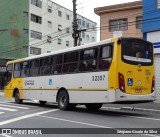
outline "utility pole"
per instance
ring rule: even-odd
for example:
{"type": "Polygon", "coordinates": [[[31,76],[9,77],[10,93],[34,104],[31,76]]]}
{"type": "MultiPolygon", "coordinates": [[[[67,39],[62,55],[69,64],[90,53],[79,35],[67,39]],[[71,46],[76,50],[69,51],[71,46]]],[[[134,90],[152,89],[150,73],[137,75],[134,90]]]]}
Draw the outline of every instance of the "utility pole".
{"type": "Polygon", "coordinates": [[[73,0],[73,22],[72,23],[73,27],[72,25],[73,31],[73,32],[72,36],[74,40],[74,46],[77,46],[77,42],[79,37],[78,27],[77,20],[77,16],[76,9],[77,11],[76,6],[76,0],[73,0]]]}

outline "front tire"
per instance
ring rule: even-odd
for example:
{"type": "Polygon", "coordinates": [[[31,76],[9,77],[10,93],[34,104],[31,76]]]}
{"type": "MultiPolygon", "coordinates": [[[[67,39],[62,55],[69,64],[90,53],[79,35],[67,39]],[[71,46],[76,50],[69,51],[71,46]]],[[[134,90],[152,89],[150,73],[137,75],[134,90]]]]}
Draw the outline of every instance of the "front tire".
{"type": "Polygon", "coordinates": [[[58,106],[60,110],[68,110],[70,106],[69,102],[69,98],[68,93],[64,90],[63,90],[59,93],[58,98],[58,106]]]}
{"type": "Polygon", "coordinates": [[[92,104],[87,104],[85,105],[88,110],[93,111],[99,110],[102,106],[104,104],[100,103],[94,103],[92,104]]]}
{"type": "Polygon", "coordinates": [[[15,103],[20,104],[24,101],[21,99],[20,98],[20,94],[18,90],[15,92],[15,94],[14,99],[15,97],[15,103]]]}

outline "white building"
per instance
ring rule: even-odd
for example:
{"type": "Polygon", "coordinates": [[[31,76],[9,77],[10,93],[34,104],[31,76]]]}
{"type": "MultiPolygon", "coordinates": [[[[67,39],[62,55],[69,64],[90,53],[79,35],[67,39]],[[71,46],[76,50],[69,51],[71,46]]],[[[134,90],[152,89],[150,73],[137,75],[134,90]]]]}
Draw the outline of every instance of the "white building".
{"type": "MultiPolygon", "coordinates": [[[[29,16],[29,29],[23,30],[29,32],[29,56],[46,53],[49,52],[66,48],[73,47],[72,29],[73,13],[72,11],[51,1],[52,0],[29,0],[29,13],[25,12],[26,16],[29,16]]],[[[96,23],[82,16],[78,15],[77,15],[79,27],[79,29],[87,29],[87,31],[83,32],[81,32],[80,36],[81,38],[79,44],[79,45],[93,42],[95,42],[97,39],[95,28],[98,27],[96,23]]]]}

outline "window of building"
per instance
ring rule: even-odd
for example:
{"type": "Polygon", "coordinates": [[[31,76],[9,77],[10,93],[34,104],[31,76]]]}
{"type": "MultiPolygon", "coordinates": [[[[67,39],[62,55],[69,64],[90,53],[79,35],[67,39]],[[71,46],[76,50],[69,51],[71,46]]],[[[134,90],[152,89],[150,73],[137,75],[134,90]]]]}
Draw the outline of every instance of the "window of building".
{"type": "Polygon", "coordinates": [[[52,57],[51,58],[51,74],[60,74],[62,71],[62,55],[56,55],[52,57]]]}
{"type": "Polygon", "coordinates": [[[85,32],[82,32],[82,38],[85,38],[85,32]]]}
{"type": "Polygon", "coordinates": [[[92,42],[95,42],[95,37],[92,37],[92,42]]]}
{"type": "Polygon", "coordinates": [[[66,29],[66,33],[70,33],[70,28],[68,26],[66,29]]]}
{"type": "Polygon", "coordinates": [[[58,39],[58,44],[61,45],[62,40],[60,39],[58,39]]]}
{"type": "Polygon", "coordinates": [[[78,24],[81,25],[81,19],[78,19],[78,24]]]}
{"type": "Polygon", "coordinates": [[[46,75],[50,74],[50,58],[48,57],[44,57],[46,58],[41,58],[40,61],[40,75],[46,75]]]}
{"type": "Polygon", "coordinates": [[[47,36],[47,41],[48,43],[52,43],[52,37],[51,36],[47,36]]]}
{"type": "Polygon", "coordinates": [[[14,66],[14,76],[15,78],[20,77],[21,73],[21,64],[20,63],[16,63],[14,66]]]}
{"type": "Polygon", "coordinates": [[[42,33],[40,32],[35,31],[31,30],[31,38],[33,38],[41,40],[42,38],[42,33]]]}
{"type": "Polygon", "coordinates": [[[28,77],[29,75],[29,62],[27,61],[23,62],[22,64],[21,77],[28,77]]]}
{"type": "Polygon", "coordinates": [[[138,16],[140,17],[136,17],[136,27],[137,29],[141,29],[142,27],[142,16],[138,16]]]}
{"type": "Polygon", "coordinates": [[[66,53],[64,56],[63,72],[64,73],[70,73],[77,72],[78,68],[78,52],[72,52],[70,53],[66,53]]]}
{"type": "Polygon", "coordinates": [[[85,26],[85,21],[83,19],[82,24],[82,26],[86,27],[85,26]]]}
{"type": "Polygon", "coordinates": [[[82,71],[95,71],[97,68],[97,63],[98,49],[96,48],[92,49],[90,49],[82,50],[80,53],[80,66],[79,70],[82,71]]]}
{"type": "Polygon", "coordinates": [[[28,18],[28,14],[29,15],[27,11],[23,11],[23,16],[24,18],[28,18]]]}
{"type": "Polygon", "coordinates": [[[52,13],[52,8],[50,7],[48,7],[48,12],[51,13],[52,13]]]}
{"type": "Polygon", "coordinates": [[[109,21],[109,29],[111,32],[116,31],[123,31],[128,29],[128,20],[126,19],[122,19],[118,20],[115,20],[109,21]]]}
{"type": "Polygon", "coordinates": [[[66,20],[70,20],[70,17],[67,13],[66,16],[66,20]]]}
{"type": "Polygon", "coordinates": [[[61,17],[62,17],[62,13],[59,9],[58,11],[58,16],[61,17]]]}
{"type": "Polygon", "coordinates": [[[102,70],[107,69],[108,70],[110,66],[112,57],[112,45],[105,45],[107,46],[103,46],[100,48],[100,52],[99,65],[99,69],[102,70]]]}
{"type": "Polygon", "coordinates": [[[58,31],[62,31],[62,25],[58,24],[58,31]]]}
{"type": "Polygon", "coordinates": [[[89,23],[86,23],[86,27],[89,28],[89,23]]]}
{"type": "Polygon", "coordinates": [[[48,28],[52,28],[52,22],[50,21],[48,21],[48,28]]]}
{"type": "Polygon", "coordinates": [[[30,54],[37,55],[41,54],[41,48],[31,47],[30,48],[30,54]]]}
{"type": "Polygon", "coordinates": [[[47,53],[51,53],[51,51],[47,51],[47,53]]]}
{"type": "Polygon", "coordinates": [[[38,76],[39,74],[39,68],[40,66],[39,59],[34,59],[36,60],[31,60],[30,63],[30,74],[28,75],[33,76],[38,76]]]}
{"type": "Polygon", "coordinates": [[[69,41],[66,41],[66,46],[69,47],[69,41]]]}
{"type": "Polygon", "coordinates": [[[86,35],[86,38],[88,42],[89,40],[89,35],[86,35]]]}
{"type": "Polygon", "coordinates": [[[157,0],[157,8],[160,8],[160,0],[157,0]]]}
{"type": "Polygon", "coordinates": [[[29,31],[28,29],[23,29],[23,34],[28,35],[29,31]]]}
{"type": "Polygon", "coordinates": [[[37,6],[37,7],[42,8],[42,0],[31,0],[31,4],[37,6]]]}
{"type": "Polygon", "coordinates": [[[31,21],[32,21],[36,23],[42,24],[42,17],[32,14],[31,15],[31,21]]]}

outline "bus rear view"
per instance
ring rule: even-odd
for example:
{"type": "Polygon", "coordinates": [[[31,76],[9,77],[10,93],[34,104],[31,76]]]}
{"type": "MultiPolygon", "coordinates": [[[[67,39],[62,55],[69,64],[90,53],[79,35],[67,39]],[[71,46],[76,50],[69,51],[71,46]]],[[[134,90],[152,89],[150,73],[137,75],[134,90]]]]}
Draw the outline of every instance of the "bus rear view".
{"type": "Polygon", "coordinates": [[[155,83],[154,79],[154,75],[153,54],[153,45],[150,43],[146,41],[140,39],[132,38],[123,38],[117,42],[118,55],[117,64],[117,72],[118,77],[116,93],[116,101],[151,101],[155,100],[155,92],[154,87],[155,83]]]}

